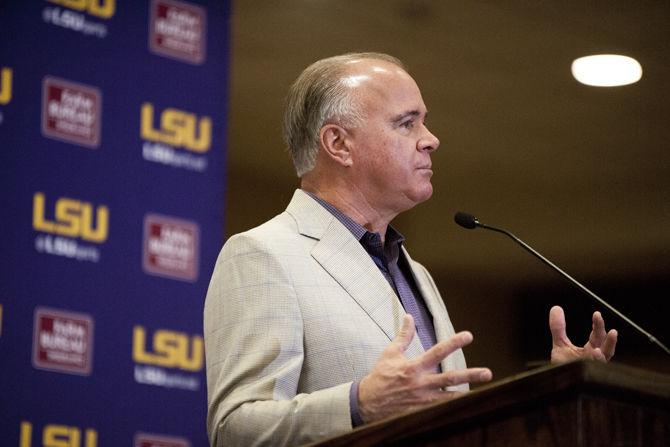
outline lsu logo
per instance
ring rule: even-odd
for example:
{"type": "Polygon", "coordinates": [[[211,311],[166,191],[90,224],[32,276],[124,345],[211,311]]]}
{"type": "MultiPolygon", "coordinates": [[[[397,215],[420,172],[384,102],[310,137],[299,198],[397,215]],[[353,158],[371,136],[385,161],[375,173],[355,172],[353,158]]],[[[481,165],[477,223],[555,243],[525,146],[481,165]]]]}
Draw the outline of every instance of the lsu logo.
{"type": "Polygon", "coordinates": [[[195,335],[190,338],[188,334],[162,329],[156,330],[153,336],[152,350],[146,351],[146,329],[141,326],[135,326],[133,330],[133,360],[138,363],[170,368],[177,368],[188,371],[198,371],[203,368],[204,356],[204,345],[202,336],[195,335]]]}
{"type": "Polygon", "coordinates": [[[94,208],[92,204],[74,199],[62,197],[57,200],[55,204],[54,220],[50,221],[45,216],[46,201],[44,193],[36,192],[33,198],[33,228],[38,231],[70,237],[79,237],[83,240],[101,244],[108,238],[109,217],[109,211],[107,207],[102,205],[95,208],[97,226],[94,226],[94,208]]]}
{"type": "MultiPolygon", "coordinates": [[[[41,439],[41,443],[36,444],[43,447],[96,447],[98,435],[96,430],[89,428],[83,431],[79,427],[53,424],[49,424],[44,427],[42,431],[42,436],[36,436],[37,439],[41,439]]],[[[32,439],[33,429],[33,424],[27,421],[22,421],[20,427],[20,432],[19,447],[33,447],[32,439]]]]}
{"type": "Polygon", "coordinates": [[[3,67],[0,73],[0,105],[6,105],[11,101],[12,97],[12,79],[13,73],[11,68],[3,67]]]}
{"type": "Polygon", "coordinates": [[[115,0],[48,0],[49,2],[81,12],[86,12],[93,16],[107,19],[113,16],[115,12],[115,0]]]}
{"type": "Polygon", "coordinates": [[[211,145],[212,123],[210,118],[206,116],[199,119],[194,114],[172,108],[165,109],[161,114],[159,130],[154,128],[154,106],[148,102],[141,105],[141,139],[163,143],[175,147],[182,147],[197,153],[203,153],[208,151],[211,145]]]}

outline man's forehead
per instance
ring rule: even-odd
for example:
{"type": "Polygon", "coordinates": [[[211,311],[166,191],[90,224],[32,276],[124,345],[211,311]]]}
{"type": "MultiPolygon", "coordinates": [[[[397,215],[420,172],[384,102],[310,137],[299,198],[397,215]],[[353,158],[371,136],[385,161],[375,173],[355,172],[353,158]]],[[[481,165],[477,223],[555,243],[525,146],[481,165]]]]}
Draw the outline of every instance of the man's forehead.
{"type": "Polygon", "coordinates": [[[376,110],[383,113],[389,119],[402,115],[425,115],[425,109],[419,89],[412,77],[401,67],[388,61],[373,59],[362,59],[349,60],[345,65],[345,70],[340,79],[341,84],[352,90],[353,95],[358,98],[365,110],[369,111],[376,110]]]}

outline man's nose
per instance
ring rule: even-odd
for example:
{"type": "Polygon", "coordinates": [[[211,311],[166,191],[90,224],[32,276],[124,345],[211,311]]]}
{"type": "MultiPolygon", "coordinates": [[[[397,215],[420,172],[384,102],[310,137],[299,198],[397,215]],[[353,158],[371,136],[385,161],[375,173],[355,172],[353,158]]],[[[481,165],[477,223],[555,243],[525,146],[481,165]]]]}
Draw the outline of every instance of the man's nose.
{"type": "Polygon", "coordinates": [[[428,130],[428,128],[424,126],[425,131],[423,136],[421,138],[418,143],[417,149],[423,151],[427,151],[432,152],[438,149],[440,142],[438,138],[428,130]]]}

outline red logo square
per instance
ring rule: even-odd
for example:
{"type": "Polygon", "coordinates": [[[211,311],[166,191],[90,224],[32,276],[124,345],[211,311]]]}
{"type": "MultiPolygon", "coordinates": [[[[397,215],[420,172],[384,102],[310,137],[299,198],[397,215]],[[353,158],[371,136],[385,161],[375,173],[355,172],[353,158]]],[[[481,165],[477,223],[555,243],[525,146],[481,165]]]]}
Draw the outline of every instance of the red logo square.
{"type": "Polygon", "coordinates": [[[159,55],[177,59],[194,64],[201,64],[205,61],[206,35],[206,25],[207,19],[206,10],[202,7],[176,0],[153,0],[151,4],[149,39],[149,47],[151,51],[159,55]]]}
{"type": "Polygon", "coordinates": [[[90,375],[92,368],[93,344],[93,317],[84,314],[45,308],[36,308],[34,319],[33,350],[33,366],[38,369],[85,375],[90,375]]]}
{"type": "Polygon", "coordinates": [[[101,123],[101,112],[102,94],[99,89],[89,86],[47,76],[43,81],[42,124],[42,132],[44,136],[93,148],[98,147],[100,143],[101,123]]]}
{"type": "Polygon", "coordinates": [[[147,214],[144,221],[143,266],[146,273],[180,280],[195,281],[198,275],[199,243],[199,228],[196,222],[154,214],[147,214]]]}
{"type": "Polygon", "coordinates": [[[191,445],[189,441],[183,438],[161,435],[141,433],[135,434],[134,447],[190,447],[191,445]]]}

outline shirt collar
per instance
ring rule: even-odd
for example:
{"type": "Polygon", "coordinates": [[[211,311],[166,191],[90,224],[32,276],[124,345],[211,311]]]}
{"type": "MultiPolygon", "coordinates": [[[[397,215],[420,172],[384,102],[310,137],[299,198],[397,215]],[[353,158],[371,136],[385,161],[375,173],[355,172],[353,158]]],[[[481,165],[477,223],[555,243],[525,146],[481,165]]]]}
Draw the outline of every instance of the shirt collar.
{"type": "MultiPolygon", "coordinates": [[[[361,243],[366,246],[369,244],[370,238],[379,237],[378,233],[372,233],[356,222],[336,207],[312,193],[302,190],[306,193],[320,204],[342,223],[354,236],[361,243]],[[368,234],[369,236],[364,238],[368,234]]],[[[395,244],[400,245],[404,242],[405,237],[390,225],[387,228],[385,239],[387,247],[395,244]]]]}

